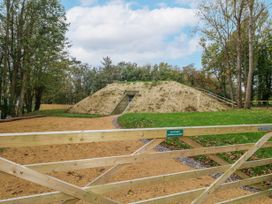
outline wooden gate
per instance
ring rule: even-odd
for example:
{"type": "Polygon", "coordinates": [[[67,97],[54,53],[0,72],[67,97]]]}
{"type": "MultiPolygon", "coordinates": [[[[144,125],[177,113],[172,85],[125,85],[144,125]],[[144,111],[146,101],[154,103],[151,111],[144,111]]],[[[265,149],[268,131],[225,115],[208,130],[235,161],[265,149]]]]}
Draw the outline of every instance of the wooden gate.
{"type": "MultiPolygon", "coordinates": [[[[7,147],[37,146],[42,145],[63,144],[120,141],[123,140],[132,140],[149,139],[149,142],[145,144],[139,149],[132,154],[106,157],[84,159],[23,165],[18,164],[4,158],[0,157],[0,170],[4,172],[37,184],[56,190],[56,192],[52,192],[20,197],[0,200],[1,204],[10,204],[51,203],[56,202],[70,204],[82,200],[88,203],[95,203],[99,204],[104,203],[120,203],[104,196],[105,193],[130,187],[174,181],[180,179],[186,179],[209,175],[213,173],[223,172],[221,176],[217,179],[208,187],[195,189],[188,191],[157,197],[151,199],[134,202],[134,204],[164,203],[177,202],[183,199],[192,199],[194,204],[203,203],[209,195],[218,189],[226,189],[248,185],[260,184],[264,182],[272,179],[272,174],[253,177],[249,177],[239,170],[242,169],[272,164],[272,158],[261,159],[259,160],[247,161],[258,149],[272,147],[272,142],[267,141],[272,137],[272,124],[265,124],[263,125],[242,125],[220,126],[188,127],[166,128],[132,129],[91,131],[73,131],[51,132],[17,133],[0,134],[0,148],[7,147]],[[122,166],[137,162],[183,157],[197,156],[198,155],[205,155],[220,165],[215,167],[191,170],[182,172],[175,173],[110,183],[104,183],[106,179],[118,171],[122,166]],[[222,146],[203,147],[192,139],[193,136],[216,135],[242,133],[251,133],[253,132],[263,132],[264,136],[256,143],[239,144],[222,146]],[[66,182],[46,174],[54,171],[67,171],[106,166],[112,167],[96,178],[84,187],[79,187],[66,182]],[[162,152],[149,151],[166,139],[166,137],[177,137],[192,147],[191,149],[178,150],[162,152]],[[246,151],[234,164],[230,164],[216,155],[219,153],[234,152],[232,151],[246,151]],[[225,181],[234,173],[239,176],[241,180],[225,183],[225,181]]],[[[272,194],[272,189],[266,188],[261,185],[261,191],[248,195],[221,202],[221,204],[245,202],[262,196],[266,196],[272,194]]]]}

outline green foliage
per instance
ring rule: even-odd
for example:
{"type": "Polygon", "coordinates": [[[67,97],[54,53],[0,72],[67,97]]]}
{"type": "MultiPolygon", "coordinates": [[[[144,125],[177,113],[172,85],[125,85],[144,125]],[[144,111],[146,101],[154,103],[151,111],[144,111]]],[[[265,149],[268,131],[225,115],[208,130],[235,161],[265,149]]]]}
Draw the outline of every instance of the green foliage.
{"type": "Polygon", "coordinates": [[[5,0],[0,2],[0,43],[1,47],[0,51],[1,55],[0,60],[0,106],[4,116],[8,115],[17,116],[26,111],[32,111],[32,104],[35,99],[35,109],[39,109],[43,92],[48,89],[48,85],[52,83],[57,79],[60,72],[55,66],[55,63],[60,61],[60,58],[63,54],[63,50],[66,44],[65,34],[68,26],[66,22],[65,11],[63,7],[58,0],[15,0],[5,0]]]}
{"type": "Polygon", "coordinates": [[[268,100],[271,98],[272,94],[272,30],[266,30],[264,33],[266,36],[265,40],[261,41],[258,48],[257,61],[255,76],[255,84],[257,85],[255,89],[255,95],[256,99],[261,100],[268,100]]]}
{"type": "Polygon", "coordinates": [[[242,100],[246,100],[245,107],[249,108],[251,99],[253,98],[267,100],[271,98],[272,94],[270,90],[272,89],[271,62],[271,49],[268,51],[271,46],[271,15],[269,18],[269,4],[259,0],[253,1],[252,7],[249,8],[249,1],[235,1],[215,0],[213,1],[202,1],[198,10],[198,15],[202,24],[199,29],[202,36],[200,45],[203,47],[202,62],[203,68],[205,72],[214,75],[217,80],[217,92],[226,97],[236,100],[239,107],[242,107],[242,100]],[[253,17],[254,21],[250,21],[253,17]],[[251,84],[252,81],[256,83],[251,84]]]}
{"type": "Polygon", "coordinates": [[[7,148],[0,148],[0,153],[3,153],[6,149],[7,148]]]}
{"type": "Polygon", "coordinates": [[[101,67],[91,67],[88,65],[75,60],[62,59],[60,62],[56,62],[54,67],[57,67],[60,74],[52,78],[52,82],[48,84],[43,97],[43,103],[59,103],[72,104],[77,102],[98,90],[113,82],[130,82],[145,81],[147,85],[154,86],[164,80],[172,80],[186,84],[190,86],[203,87],[210,87],[213,89],[215,83],[213,78],[205,75],[202,71],[197,70],[193,65],[189,65],[183,68],[183,69],[172,66],[166,63],[161,63],[158,65],[146,65],[140,66],[136,64],[121,62],[114,66],[110,58],[107,57],[103,59],[101,67]]]}

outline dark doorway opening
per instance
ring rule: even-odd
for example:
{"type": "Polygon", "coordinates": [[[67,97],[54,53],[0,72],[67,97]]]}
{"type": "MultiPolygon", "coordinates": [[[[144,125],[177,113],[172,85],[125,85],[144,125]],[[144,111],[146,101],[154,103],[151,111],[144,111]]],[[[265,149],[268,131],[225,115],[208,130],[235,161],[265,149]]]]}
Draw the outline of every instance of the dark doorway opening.
{"type": "Polygon", "coordinates": [[[131,103],[138,92],[139,91],[125,91],[124,96],[115,108],[112,113],[112,115],[118,115],[124,112],[130,103],[131,103]]]}

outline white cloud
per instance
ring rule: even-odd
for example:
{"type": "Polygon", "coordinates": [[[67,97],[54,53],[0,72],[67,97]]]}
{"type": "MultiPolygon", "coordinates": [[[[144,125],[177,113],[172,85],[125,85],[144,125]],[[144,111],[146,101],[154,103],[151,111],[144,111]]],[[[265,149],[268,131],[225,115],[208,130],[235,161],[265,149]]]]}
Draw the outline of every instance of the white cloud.
{"type": "Polygon", "coordinates": [[[185,31],[191,28],[197,24],[197,19],[195,16],[195,9],[175,8],[164,7],[152,10],[145,8],[133,10],[130,6],[122,1],[116,0],[104,5],[98,5],[91,7],[81,6],[70,9],[67,13],[67,18],[71,25],[68,33],[68,37],[73,45],[70,49],[71,55],[82,61],[95,65],[99,64],[102,58],[106,56],[110,56],[114,62],[125,61],[130,61],[142,64],[179,59],[190,56],[199,49],[198,44],[198,38],[195,36],[193,37],[185,31]]]}

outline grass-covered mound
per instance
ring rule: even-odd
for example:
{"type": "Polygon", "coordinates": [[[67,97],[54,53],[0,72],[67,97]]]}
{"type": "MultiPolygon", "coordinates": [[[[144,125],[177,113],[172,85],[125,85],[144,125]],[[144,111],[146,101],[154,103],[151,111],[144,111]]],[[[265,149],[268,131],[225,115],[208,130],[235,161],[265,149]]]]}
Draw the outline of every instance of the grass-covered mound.
{"type": "Polygon", "coordinates": [[[126,97],[130,93],[134,93],[133,97],[126,103],[123,112],[127,113],[130,112],[152,112],[159,113],[186,112],[221,111],[228,109],[227,105],[194,88],[172,81],[159,81],[157,82],[119,82],[107,85],[107,86],[79,102],[70,108],[68,112],[75,113],[86,113],[104,115],[114,114],[114,111],[118,106],[126,97]]]}

